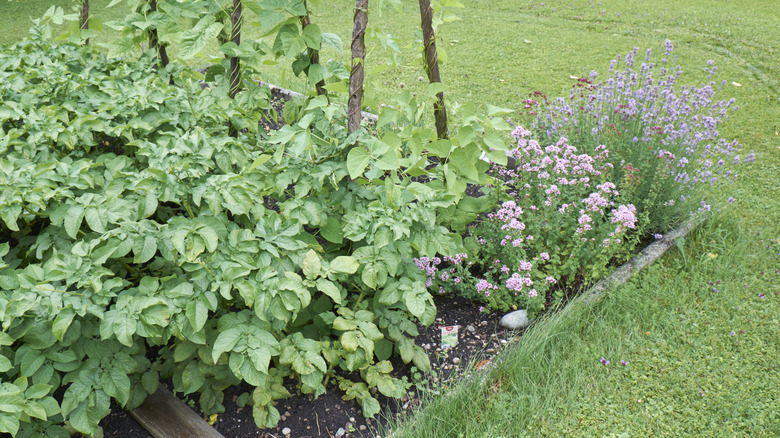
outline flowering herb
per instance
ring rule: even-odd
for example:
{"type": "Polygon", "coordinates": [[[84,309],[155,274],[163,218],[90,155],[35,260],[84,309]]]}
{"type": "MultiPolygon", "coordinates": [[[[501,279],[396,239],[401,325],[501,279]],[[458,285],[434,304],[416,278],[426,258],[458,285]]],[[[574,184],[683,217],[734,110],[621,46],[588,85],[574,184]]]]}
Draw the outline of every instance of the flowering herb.
{"type": "MultiPolygon", "coordinates": [[[[711,81],[698,87],[679,85],[682,69],[669,60],[673,51],[673,44],[667,40],[661,65],[651,62],[651,50],[647,50],[644,63],[635,68],[637,49],[612,61],[607,79],[599,83],[593,83],[598,75],[594,70],[587,78],[579,78],[572,87],[569,99],[557,98],[540,110],[531,129],[551,141],[563,135],[585,150],[604,144],[609,145],[609,162],[613,164],[610,179],[617,184],[623,196],[622,200],[637,207],[642,227],[648,227],[648,231],[663,231],[693,210],[710,211],[712,205],[702,200],[701,188],[735,180],[737,164],[756,160],[754,153],[740,154],[740,143],[722,138],[718,129],[732,111],[737,110],[734,99],[715,100],[717,85],[714,79],[718,67],[710,60],[706,68],[711,81]],[[626,67],[622,70],[617,67],[622,62],[626,67]]],[[[735,202],[730,195],[726,201],[735,202]]]]}
{"type": "Polygon", "coordinates": [[[465,242],[468,252],[451,256],[416,259],[417,266],[427,274],[426,287],[442,290],[453,290],[490,308],[506,310],[514,306],[525,308],[532,315],[543,309],[550,294],[558,302],[563,297],[559,282],[571,282],[586,269],[585,279],[596,277],[611,258],[621,252],[625,235],[638,223],[634,205],[616,204],[615,200],[619,195],[615,185],[607,179],[611,168],[606,147],[599,147],[594,155],[580,152],[564,138],[544,148],[530,137],[531,132],[518,126],[512,133],[517,145],[507,153],[518,165],[514,167],[494,165],[490,171],[495,180],[503,183],[503,192],[510,198],[493,211],[485,215],[473,225],[465,242]]]}

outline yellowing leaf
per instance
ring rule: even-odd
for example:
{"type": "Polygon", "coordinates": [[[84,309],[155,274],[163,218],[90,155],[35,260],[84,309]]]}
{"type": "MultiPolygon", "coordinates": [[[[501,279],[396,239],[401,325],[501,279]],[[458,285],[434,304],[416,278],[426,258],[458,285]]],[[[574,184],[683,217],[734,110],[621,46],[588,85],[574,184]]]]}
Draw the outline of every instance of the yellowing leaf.
{"type": "Polygon", "coordinates": [[[321,268],[321,263],[319,255],[313,250],[309,250],[305,255],[302,264],[303,272],[307,279],[312,280],[319,276],[321,268]]]}

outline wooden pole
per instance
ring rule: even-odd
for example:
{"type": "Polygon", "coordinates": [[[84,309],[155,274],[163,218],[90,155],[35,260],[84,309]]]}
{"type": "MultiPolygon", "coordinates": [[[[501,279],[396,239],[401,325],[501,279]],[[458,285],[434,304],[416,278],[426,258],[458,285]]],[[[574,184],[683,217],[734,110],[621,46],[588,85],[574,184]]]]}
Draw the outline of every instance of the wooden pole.
{"type": "MultiPolygon", "coordinates": [[[[304,5],[306,13],[301,19],[302,30],[304,29],[311,23],[306,0],[304,0],[304,5]]],[[[314,84],[318,95],[327,95],[327,91],[324,87],[325,84],[323,79],[314,84]]],[[[310,65],[315,64],[319,64],[319,51],[309,48],[310,52],[310,65]]]]}
{"type": "MultiPolygon", "coordinates": [[[[441,83],[439,71],[437,51],[436,50],[435,37],[432,26],[432,9],[430,0],[419,0],[420,11],[421,15],[421,21],[424,43],[424,60],[426,64],[426,72],[429,79],[430,83],[441,83]]],[[[447,138],[447,119],[446,108],[444,102],[444,93],[440,91],[437,95],[437,101],[434,105],[434,113],[438,138],[442,139],[447,138]]]]}
{"type": "MultiPolygon", "coordinates": [[[[230,40],[238,47],[241,42],[242,8],[242,0],[233,0],[233,10],[231,14],[231,27],[230,40]]],[[[229,98],[234,99],[240,89],[240,61],[238,57],[229,57],[229,98]]],[[[238,137],[238,132],[228,119],[228,135],[235,138],[238,137]]]]}
{"type": "MultiPolygon", "coordinates": [[[[232,24],[230,40],[238,46],[240,45],[241,41],[242,9],[242,0],[233,0],[234,7],[231,16],[231,20],[232,24]]],[[[229,88],[229,95],[232,100],[236,95],[240,89],[240,61],[238,57],[230,57],[229,88]]]]}
{"type": "MultiPolygon", "coordinates": [[[[79,29],[84,30],[88,29],[89,11],[89,0],[81,0],[80,23],[79,29]]],[[[89,43],[88,37],[84,42],[85,45],[89,43]]]]}
{"type": "Polygon", "coordinates": [[[367,16],[368,0],[356,0],[356,8],[354,16],[354,24],[351,47],[352,52],[352,56],[348,105],[348,132],[354,132],[360,127],[364,74],[365,48],[364,38],[367,25],[367,16]]]}
{"type": "MultiPolygon", "coordinates": [[[[159,44],[158,32],[156,27],[149,29],[148,42],[150,49],[156,49],[160,65],[164,68],[168,65],[169,61],[166,48],[165,46],[159,44]]],[[[149,0],[149,9],[151,13],[157,10],[157,0],[149,0]]]]}

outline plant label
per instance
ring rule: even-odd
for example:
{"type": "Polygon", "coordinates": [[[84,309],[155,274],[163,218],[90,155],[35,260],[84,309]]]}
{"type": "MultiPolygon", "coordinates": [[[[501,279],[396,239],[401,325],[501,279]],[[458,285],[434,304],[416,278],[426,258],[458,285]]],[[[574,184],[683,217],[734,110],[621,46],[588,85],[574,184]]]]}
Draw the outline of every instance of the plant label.
{"type": "Polygon", "coordinates": [[[458,326],[441,326],[441,348],[446,350],[457,345],[458,341],[458,326]]]}

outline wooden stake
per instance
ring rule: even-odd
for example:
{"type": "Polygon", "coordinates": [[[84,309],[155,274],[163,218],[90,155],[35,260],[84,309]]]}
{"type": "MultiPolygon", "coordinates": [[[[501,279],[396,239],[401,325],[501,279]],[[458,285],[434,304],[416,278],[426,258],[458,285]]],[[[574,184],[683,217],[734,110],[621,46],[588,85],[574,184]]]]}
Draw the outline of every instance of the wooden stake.
{"type": "MultiPolygon", "coordinates": [[[[159,44],[158,33],[156,27],[149,29],[148,42],[150,49],[156,49],[160,63],[160,65],[164,68],[168,65],[169,61],[166,48],[165,46],[159,44]]],[[[157,0],[149,0],[149,9],[151,13],[157,10],[157,0]]]]}
{"type": "MultiPolygon", "coordinates": [[[[81,0],[80,23],[79,29],[84,30],[88,29],[89,11],[89,0],[81,0]]],[[[83,44],[85,45],[89,43],[88,37],[83,44]]]]}
{"type": "MultiPolygon", "coordinates": [[[[242,0],[233,0],[234,7],[231,17],[232,24],[231,33],[231,41],[239,46],[241,42],[242,9],[242,0]]],[[[230,69],[229,76],[230,80],[229,85],[229,95],[231,99],[234,99],[240,88],[240,60],[236,57],[230,57],[230,69]]]]}
{"type": "Polygon", "coordinates": [[[356,8],[354,16],[354,25],[351,48],[352,54],[348,108],[348,132],[353,133],[360,127],[363,90],[365,51],[365,47],[364,38],[367,25],[367,16],[368,0],[356,0],[356,8]]]}
{"type": "MultiPolygon", "coordinates": [[[[432,9],[430,0],[419,0],[420,11],[421,15],[421,21],[424,43],[424,58],[426,65],[426,72],[429,79],[430,83],[441,83],[439,71],[437,51],[436,50],[435,37],[432,26],[432,9]]],[[[437,95],[437,101],[434,105],[434,113],[438,138],[443,139],[448,137],[447,128],[447,119],[446,108],[444,102],[444,93],[440,91],[437,95]]]]}
{"type": "MultiPolygon", "coordinates": [[[[308,11],[308,6],[306,0],[304,0],[304,6],[307,14],[301,17],[301,24],[303,30],[311,23],[310,18],[308,11]]],[[[315,64],[319,64],[319,51],[309,48],[310,52],[310,65],[315,64]]],[[[319,80],[315,85],[316,90],[318,95],[323,95],[327,96],[327,91],[324,87],[324,80],[319,80]]]]}

